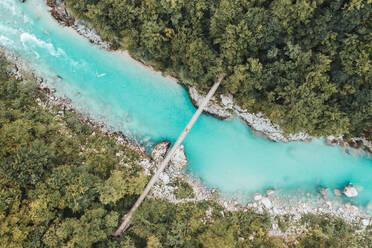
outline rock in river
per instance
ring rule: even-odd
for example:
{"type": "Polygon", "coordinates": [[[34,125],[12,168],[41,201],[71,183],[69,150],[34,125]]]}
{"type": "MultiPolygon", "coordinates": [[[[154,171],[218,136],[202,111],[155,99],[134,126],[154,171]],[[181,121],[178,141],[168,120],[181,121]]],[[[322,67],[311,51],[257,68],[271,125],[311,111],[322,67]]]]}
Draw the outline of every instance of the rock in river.
{"type": "MultiPolygon", "coordinates": [[[[178,171],[182,171],[186,166],[188,162],[188,160],[185,154],[184,147],[183,145],[180,145],[173,155],[170,161],[170,164],[168,169],[172,170],[173,172],[178,171]]],[[[161,162],[165,157],[166,154],[168,150],[171,146],[171,142],[167,140],[159,142],[153,149],[152,154],[152,156],[153,160],[157,163],[161,162]]]]}
{"type": "Polygon", "coordinates": [[[253,199],[257,201],[261,200],[262,199],[262,195],[260,193],[256,193],[253,195],[253,199]]]}
{"type": "Polygon", "coordinates": [[[348,197],[351,198],[351,197],[355,197],[359,194],[358,193],[355,187],[354,187],[350,185],[347,186],[346,185],[343,191],[343,194],[348,197]]]}
{"type": "Polygon", "coordinates": [[[166,153],[170,147],[171,146],[171,142],[167,140],[166,140],[158,143],[153,149],[152,154],[152,159],[153,157],[154,161],[159,162],[163,159],[164,159],[166,153]]]}

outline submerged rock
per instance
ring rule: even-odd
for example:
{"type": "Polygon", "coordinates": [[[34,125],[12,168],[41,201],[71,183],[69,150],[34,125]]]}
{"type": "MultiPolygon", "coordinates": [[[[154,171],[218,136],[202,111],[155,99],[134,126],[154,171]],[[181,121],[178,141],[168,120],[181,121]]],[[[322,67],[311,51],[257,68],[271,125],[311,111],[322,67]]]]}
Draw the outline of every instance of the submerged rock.
{"type": "Polygon", "coordinates": [[[62,77],[58,75],[55,77],[56,82],[57,81],[58,82],[62,80],[62,77]]]}
{"type": "Polygon", "coordinates": [[[345,187],[343,191],[343,194],[348,197],[349,197],[349,198],[358,196],[358,192],[357,192],[356,188],[350,185],[349,185],[345,187]]]}
{"type": "Polygon", "coordinates": [[[318,190],[322,196],[326,196],[328,189],[326,188],[318,187],[318,190]]]}
{"type": "Polygon", "coordinates": [[[266,192],[266,195],[269,196],[276,194],[274,193],[276,192],[272,189],[268,189],[266,192]]]}
{"type": "Polygon", "coordinates": [[[334,189],[334,191],[333,191],[336,196],[341,196],[341,191],[338,189],[334,189]]]}

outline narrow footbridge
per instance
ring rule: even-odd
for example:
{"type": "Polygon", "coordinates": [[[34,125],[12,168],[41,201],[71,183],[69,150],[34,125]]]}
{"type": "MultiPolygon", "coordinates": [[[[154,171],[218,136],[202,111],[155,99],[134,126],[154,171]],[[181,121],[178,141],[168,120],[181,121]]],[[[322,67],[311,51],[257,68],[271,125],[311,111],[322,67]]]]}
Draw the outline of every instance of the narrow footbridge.
{"type": "Polygon", "coordinates": [[[127,215],[124,216],[121,224],[118,228],[112,235],[115,237],[120,236],[122,232],[128,228],[130,221],[133,215],[136,210],[140,205],[148,194],[152,187],[157,181],[160,175],[163,171],[169,162],[171,158],[182,142],[185,138],[192,127],[204,109],[207,105],[209,101],[216,91],[224,77],[225,76],[221,76],[218,80],[212,87],[203,101],[183,131],[180,135],[175,143],[164,159],[161,163],[156,172],[149,182],[140,196],[127,215]]]}

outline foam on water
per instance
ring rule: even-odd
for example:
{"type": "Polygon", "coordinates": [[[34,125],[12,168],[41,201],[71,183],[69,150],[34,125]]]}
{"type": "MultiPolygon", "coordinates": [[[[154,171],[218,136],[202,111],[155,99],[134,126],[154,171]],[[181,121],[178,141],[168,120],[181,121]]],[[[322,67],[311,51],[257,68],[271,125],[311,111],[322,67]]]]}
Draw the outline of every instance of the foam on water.
{"type": "MultiPolygon", "coordinates": [[[[187,96],[187,92],[179,85],[155,72],[148,70],[123,53],[107,52],[96,47],[70,29],[59,26],[50,15],[43,0],[31,0],[23,4],[13,0],[0,0],[0,45],[11,49],[33,64],[39,74],[53,81],[56,75],[62,76],[63,81],[53,83],[58,95],[71,98],[73,105],[83,112],[97,119],[101,119],[116,130],[119,130],[137,142],[144,144],[149,148],[163,139],[174,141],[187,123],[195,110],[187,96]]],[[[365,156],[344,154],[338,147],[326,146],[322,140],[315,140],[308,144],[297,142],[287,144],[271,142],[263,138],[255,137],[247,126],[241,120],[222,121],[206,115],[202,115],[184,142],[187,155],[190,160],[187,170],[196,176],[201,178],[207,186],[220,189],[224,194],[230,196],[234,194],[247,195],[273,187],[290,194],[299,190],[313,192],[319,185],[332,188],[340,188],[350,182],[359,187],[360,193],[355,201],[364,205],[372,199],[372,159],[365,156]]]]}
{"type": "Polygon", "coordinates": [[[47,49],[50,55],[55,56],[66,55],[63,50],[59,48],[55,49],[55,47],[51,44],[37,38],[35,37],[37,36],[27,33],[22,33],[20,36],[20,40],[22,43],[24,47],[30,47],[30,45],[35,45],[41,48],[43,48],[47,49]]]}

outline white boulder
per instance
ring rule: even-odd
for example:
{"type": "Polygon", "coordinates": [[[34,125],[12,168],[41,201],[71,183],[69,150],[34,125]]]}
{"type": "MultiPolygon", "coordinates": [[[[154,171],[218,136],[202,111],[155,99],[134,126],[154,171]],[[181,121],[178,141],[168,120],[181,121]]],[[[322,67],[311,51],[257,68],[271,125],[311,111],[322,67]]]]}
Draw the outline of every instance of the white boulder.
{"type": "Polygon", "coordinates": [[[268,198],[264,197],[265,198],[262,198],[261,202],[266,209],[270,209],[272,208],[272,204],[270,200],[268,198]]]}
{"type": "Polygon", "coordinates": [[[228,96],[221,95],[220,98],[221,98],[221,102],[224,107],[228,109],[232,109],[234,104],[233,101],[233,97],[230,93],[228,96]]]}
{"type": "Polygon", "coordinates": [[[176,171],[180,171],[184,169],[188,163],[188,160],[185,153],[185,149],[183,145],[180,145],[171,158],[170,163],[170,168],[176,171]]]}
{"type": "Polygon", "coordinates": [[[152,157],[155,162],[158,162],[165,158],[166,153],[168,150],[171,144],[171,142],[166,140],[158,143],[153,149],[152,153],[152,157]]]}
{"type": "Polygon", "coordinates": [[[356,188],[350,185],[347,186],[346,185],[343,191],[343,194],[348,197],[349,197],[349,198],[358,196],[358,192],[357,192],[356,188]]]}
{"type": "MultiPolygon", "coordinates": [[[[170,160],[169,166],[167,167],[166,172],[172,176],[181,172],[186,166],[188,162],[188,160],[185,153],[185,149],[183,145],[180,145],[173,155],[170,160]]],[[[156,162],[154,163],[158,164],[164,159],[166,154],[167,154],[168,150],[171,146],[171,142],[170,142],[166,140],[166,141],[159,142],[153,149],[152,154],[152,159],[156,162]]]]}
{"type": "Polygon", "coordinates": [[[253,195],[253,199],[257,201],[261,200],[262,199],[262,195],[260,193],[256,193],[253,195]]]}
{"type": "Polygon", "coordinates": [[[368,219],[362,219],[362,221],[361,221],[363,226],[368,226],[370,224],[370,220],[368,219]]]}

